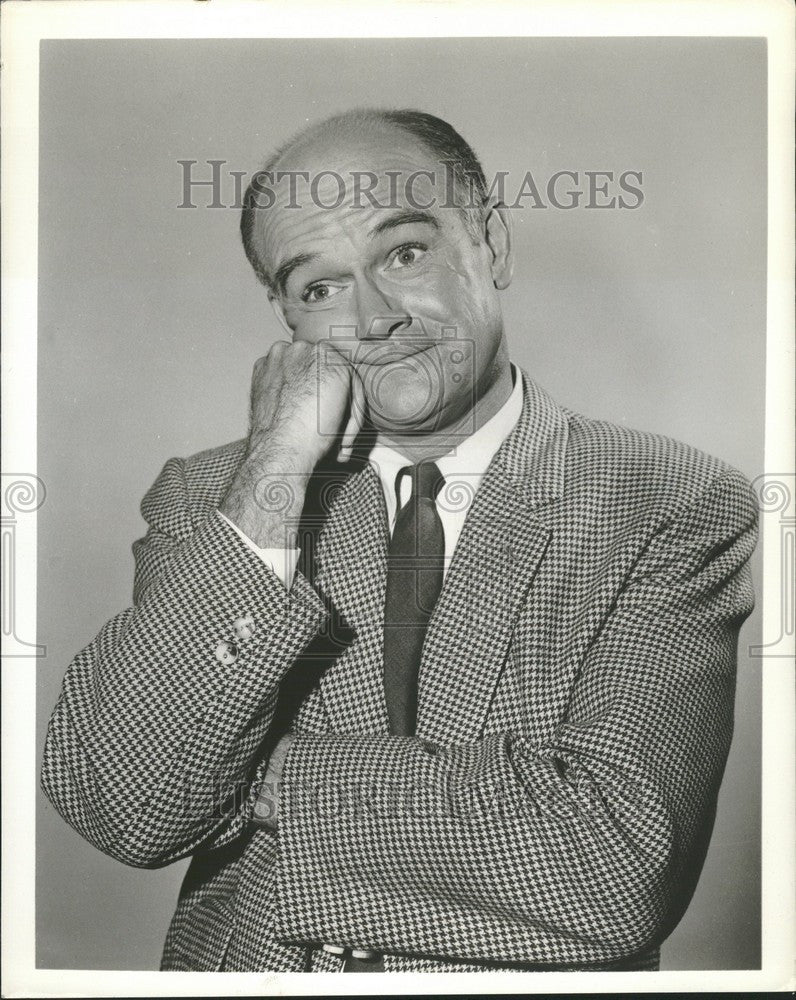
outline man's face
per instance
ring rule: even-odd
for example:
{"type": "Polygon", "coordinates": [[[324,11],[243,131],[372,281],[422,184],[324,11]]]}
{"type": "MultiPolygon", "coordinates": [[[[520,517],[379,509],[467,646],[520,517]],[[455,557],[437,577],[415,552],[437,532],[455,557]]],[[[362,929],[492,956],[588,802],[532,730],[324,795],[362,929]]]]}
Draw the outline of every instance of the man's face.
{"type": "Polygon", "coordinates": [[[294,339],[314,343],[329,338],[350,359],[364,387],[370,422],[389,437],[437,431],[461,420],[496,381],[507,362],[496,286],[505,287],[510,277],[510,248],[498,247],[498,262],[493,244],[508,236],[503,215],[492,220],[493,238],[487,239],[487,225],[477,240],[457,207],[443,207],[453,201],[443,167],[423,145],[399,130],[374,127],[367,133],[314,141],[278,165],[276,170],[306,170],[311,178],[294,178],[293,207],[288,208],[288,177],[276,184],[277,205],[262,215],[260,234],[270,274],[281,277],[271,301],[294,339]],[[360,181],[359,194],[355,187],[356,171],[377,175],[360,181]],[[371,187],[372,199],[362,189],[371,187]]]}

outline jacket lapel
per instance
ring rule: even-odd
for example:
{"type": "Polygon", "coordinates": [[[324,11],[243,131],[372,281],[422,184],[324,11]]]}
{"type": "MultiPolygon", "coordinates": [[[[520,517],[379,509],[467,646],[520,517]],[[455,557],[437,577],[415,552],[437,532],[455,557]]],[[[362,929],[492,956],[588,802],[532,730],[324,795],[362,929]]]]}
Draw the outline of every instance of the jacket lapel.
{"type": "Polygon", "coordinates": [[[549,504],[561,495],[568,422],[563,411],[524,374],[524,402],[519,422],[494,457],[470,508],[439,600],[429,625],[421,662],[417,735],[433,739],[464,742],[479,737],[508,652],[514,623],[553,535],[547,519],[549,504]]]}
{"type": "Polygon", "coordinates": [[[348,477],[331,503],[326,526],[319,539],[316,585],[355,634],[353,638],[333,660],[319,682],[323,703],[334,733],[369,734],[389,732],[389,725],[383,687],[383,614],[386,580],[388,531],[386,510],[380,480],[368,463],[348,477]]]}

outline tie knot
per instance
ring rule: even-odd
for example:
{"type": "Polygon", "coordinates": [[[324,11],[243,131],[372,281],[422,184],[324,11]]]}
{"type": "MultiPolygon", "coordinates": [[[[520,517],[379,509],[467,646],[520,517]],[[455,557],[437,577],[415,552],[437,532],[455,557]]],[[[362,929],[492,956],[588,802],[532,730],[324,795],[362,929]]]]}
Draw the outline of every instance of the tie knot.
{"type": "Polygon", "coordinates": [[[412,497],[419,500],[424,498],[435,501],[444,483],[444,478],[437,465],[430,461],[424,461],[417,464],[404,467],[399,471],[396,481],[396,494],[400,499],[400,483],[403,476],[407,475],[411,478],[412,490],[412,497]]]}

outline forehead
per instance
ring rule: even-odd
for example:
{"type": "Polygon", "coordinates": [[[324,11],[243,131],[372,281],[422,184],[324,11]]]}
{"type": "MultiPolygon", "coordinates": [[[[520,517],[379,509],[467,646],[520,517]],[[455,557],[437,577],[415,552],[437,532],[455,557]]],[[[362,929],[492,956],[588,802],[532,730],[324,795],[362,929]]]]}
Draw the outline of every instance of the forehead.
{"type": "Polygon", "coordinates": [[[272,269],[288,257],[329,241],[365,239],[387,215],[403,210],[421,209],[436,216],[441,228],[450,212],[442,208],[451,198],[450,167],[420,141],[397,128],[374,125],[367,129],[345,130],[338,134],[327,132],[311,137],[292,148],[274,164],[267,182],[273,204],[258,211],[255,232],[262,254],[272,269]]]}

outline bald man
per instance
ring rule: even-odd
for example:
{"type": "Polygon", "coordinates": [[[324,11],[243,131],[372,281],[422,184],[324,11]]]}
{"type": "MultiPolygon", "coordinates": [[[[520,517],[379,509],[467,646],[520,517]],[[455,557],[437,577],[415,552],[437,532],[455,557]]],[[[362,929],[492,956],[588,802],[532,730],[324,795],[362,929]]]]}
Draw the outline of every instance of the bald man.
{"type": "Polygon", "coordinates": [[[732,730],[737,633],[754,603],[746,564],[756,539],[757,512],[751,488],[737,470],[684,444],[564,410],[510,358],[499,301],[513,274],[510,212],[490,194],[475,152],[449,124],[425,112],[364,109],[314,124],[273,155],[249,187],[240,224],[246,254],[285,333],[253,367],[249,434],[240,441],[167,463],[141,505],[149,530],[135,545],[134,604],[109,621],[70,665],[49,727],[43,770],[44,790],[68,822],[99,849],[129,865],[154,868],[192,855],[161,964],[167,970],[378,972],[656,969],[661,945],[689,904],[707,848],[732,730]]]}

